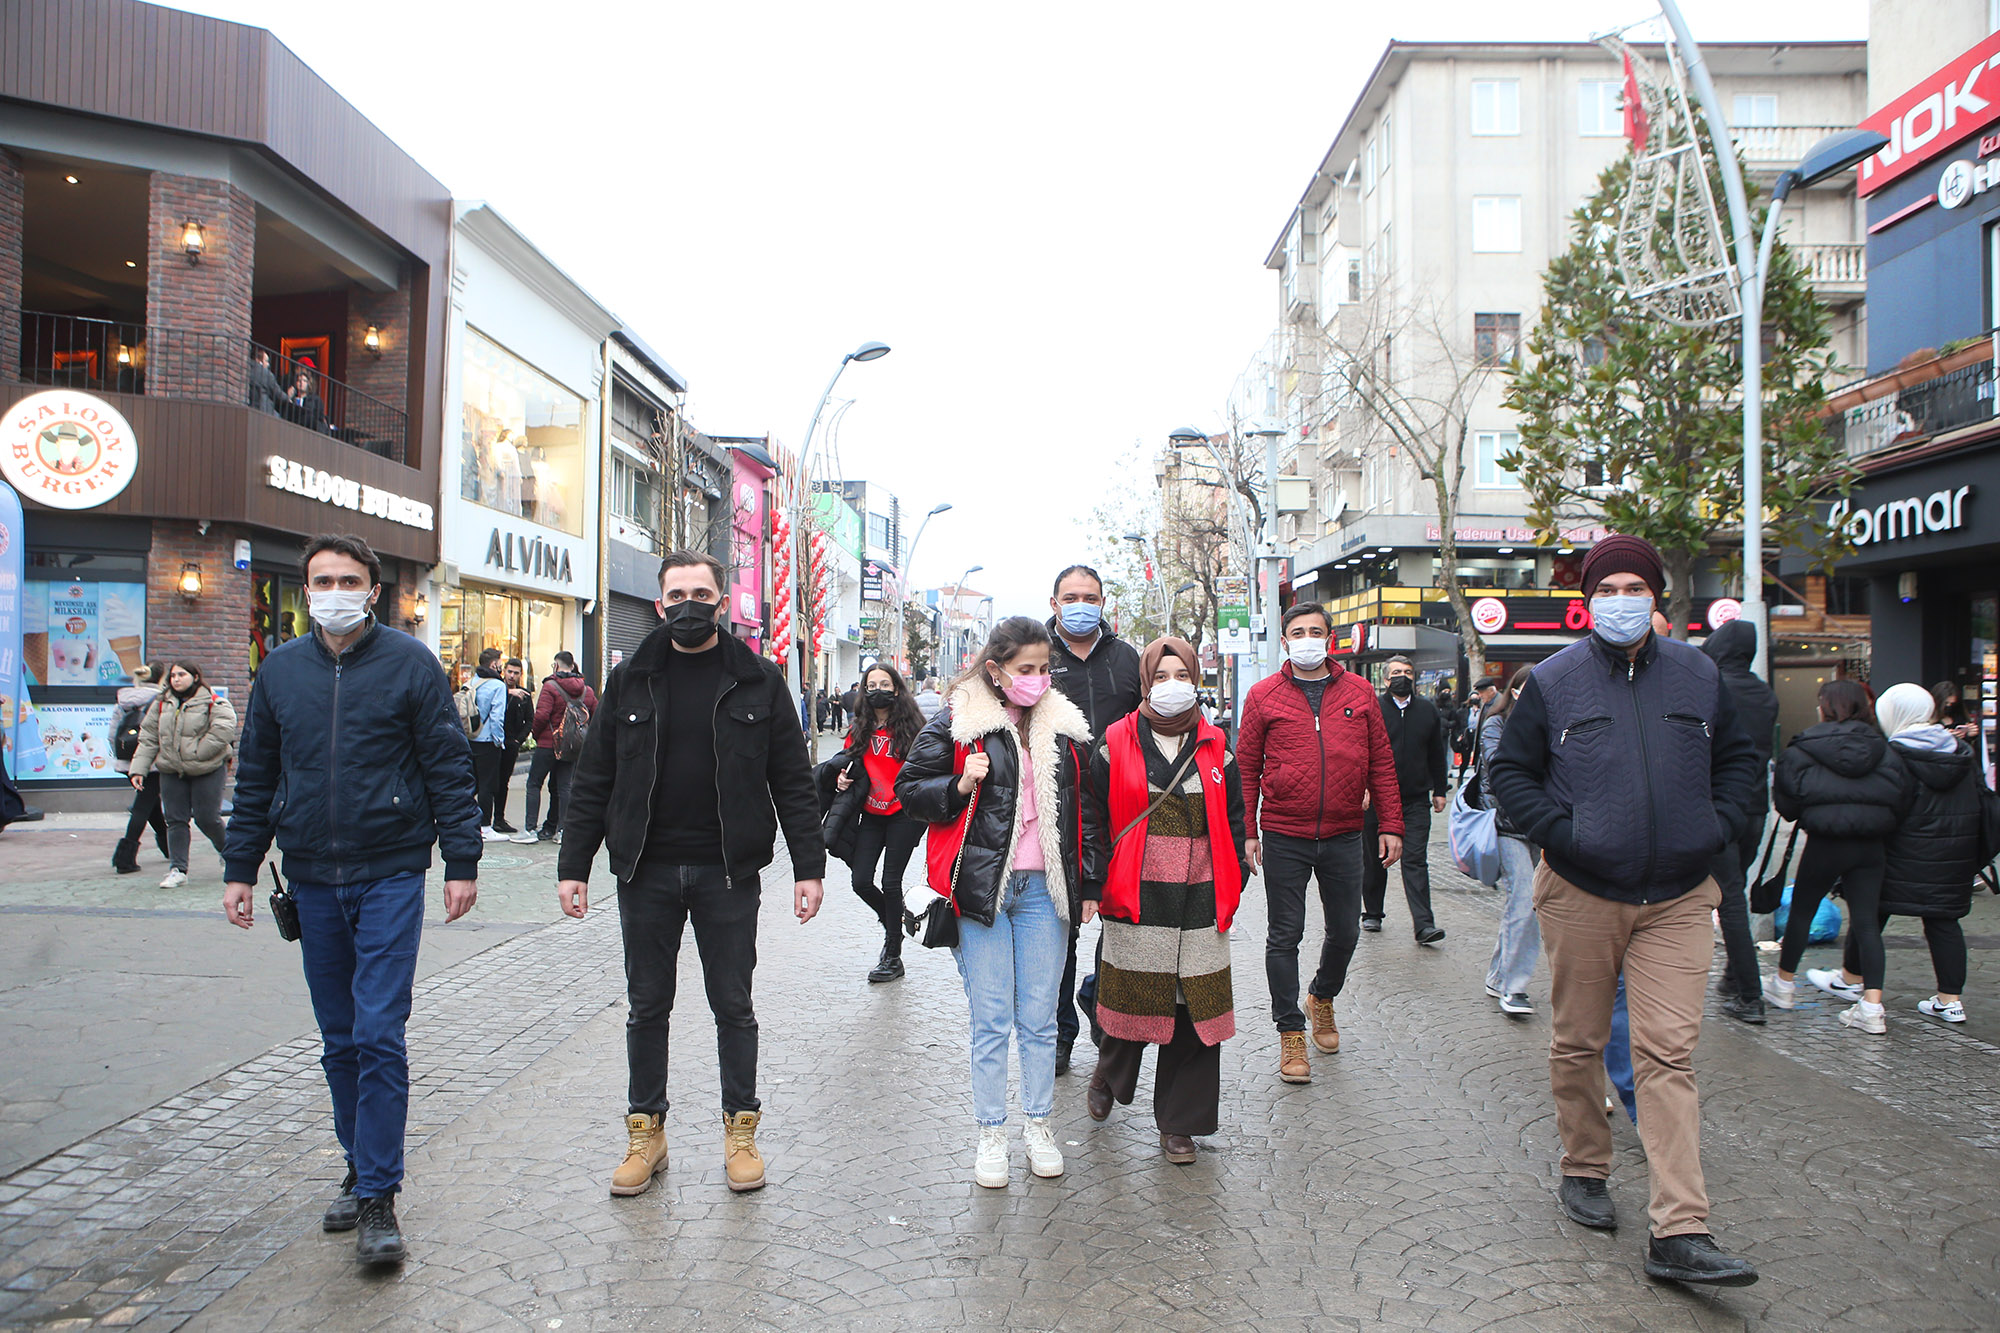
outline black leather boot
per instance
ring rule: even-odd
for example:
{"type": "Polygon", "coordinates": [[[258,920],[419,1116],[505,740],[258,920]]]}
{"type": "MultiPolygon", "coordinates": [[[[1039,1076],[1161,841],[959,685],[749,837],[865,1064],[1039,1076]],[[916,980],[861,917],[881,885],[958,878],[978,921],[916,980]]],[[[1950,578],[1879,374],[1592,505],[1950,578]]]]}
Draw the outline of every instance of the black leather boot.
{"type": "Polygon", "coordinates": [[[359,1199],[356,1259],[364,1265],[399,1263],[405,1258],[406,1248],[394,1210],[394,1195],[359,1199]]]}
{"type": "Polygon", "coordinates": [[[359,1203],[353,1192],[358,1179],[355,1169],[350,1166],[340,1188],[340,1193],[328,1206],[321,1221],[325,1232],[342,1232],[352,1230],[358,1225],[359,1203]]]}
{"type": "Polygon", "coordinates": [[[901,957],[901,940],[898,934],[892,931],[887,933],[884,945],[876,965],[867,976],[871,983],[889,982],[904,977],[905,969],[901,957]]]}
{"type": "Polygon", "coordinates": [[[115,846],[111,864],[117,873],[123,874],[136,873],[139,869],[136,858],[138,846],[137,839],[127,838],[119,841],[115,846]]]}

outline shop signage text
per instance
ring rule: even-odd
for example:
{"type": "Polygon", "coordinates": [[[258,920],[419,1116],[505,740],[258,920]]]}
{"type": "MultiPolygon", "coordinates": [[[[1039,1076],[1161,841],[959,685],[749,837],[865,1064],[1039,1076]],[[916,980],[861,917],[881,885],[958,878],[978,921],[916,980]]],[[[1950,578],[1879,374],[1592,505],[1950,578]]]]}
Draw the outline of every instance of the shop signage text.
{"type": "Polygon", "coordinates": [[[1889,139],[1888,145],[1860,166],[1859,194],[1870,195],[1953,146],[2000,115],[2000,35],[1996,32],[1863,121],[1860,128],[1875,130],[1889,139]]]}
{"type": "Polygon", "coordinates": [[[112,500],[128,486],[136,472],[136,440],[130,425],[112,405],[89,394],[52,390],[29,395],[10,408],[0,426],[0,474],[23,496],[52,508],[70,510],[92,509],[112,500]]]}
{"type": "MultiPolygon", "coordinates": [[[[1541,535],[1536,529],[1525,527],[1498,527],[1494,528],[1454,527],[1454,542],[1480,543],[1499,542],[1530,544],[1537,542],[1541,535]]],[[[1570,545],[1594,543],[1609,535],[1609,530],[1599,525],[1561,530],[1560,535],[1563,544],[1570,545]]],[[[1442,535],[1441,528],[1434,523],[1426,527],[1425,541],[1438,542],[1442,535]]]]}
{"type": "Polygon", "coordinates": [[[574,582],[570,552],[567,547],[559,546],[538,536],[530,538],[506,532],[495,526],[491,533],[485,556],[485,565],[498,571],[528,575],[568,583],[574,582]]]}
{"type": "Polygon", "coordinates": [[[1486,597],[1474,602],[1470,609],[1470,615],[1475,629],[1482,634],[1496,633],[1507,625],[1508,613],[1506,603],[1496,598],[1486,597]]]}
{"type": "Polygon", "coordinates": [[[1849,539],[1857,548],[1888,540],[1899,540],[1954,530],[1964,526],[1964,503],[1974,490],[1970,484],[1951,490],[1937,490],[1926,496],[1910,496],[1866,508],[1854,508],[1851,500],[1842,499],[1829,510],[1828,523],[1837,530],[1845,527],[1849,539]]]}
{"type": "Polygon", "coordinates": [[[274,455],[267,460],[267,484],[272,488],[426,531],[433,529],[434,515],[432,506],[274,455]]]}

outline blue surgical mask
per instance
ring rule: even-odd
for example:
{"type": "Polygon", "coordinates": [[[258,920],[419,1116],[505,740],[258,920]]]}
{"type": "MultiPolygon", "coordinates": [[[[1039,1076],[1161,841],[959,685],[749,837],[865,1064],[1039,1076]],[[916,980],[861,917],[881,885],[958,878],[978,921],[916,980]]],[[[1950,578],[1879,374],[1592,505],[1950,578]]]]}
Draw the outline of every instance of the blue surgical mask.
{"type": "Polygon", "coordinates": [[[1100,625],[1102,614],[1101,606],[1081,601],[1062,605],[1059,613],[1060,623],[1066,633],[1080,636],[1094,632],[1100,625]]]}
{"type": "Polygon", "coordinates": [[[1650,630],[1654,601],[1652,595],[1607,595],[1591,599],[1590,608],[1594,623],[1594,632],[1609,644],[1621,648],[1628,648],[1640,642],[1650,630]]]}

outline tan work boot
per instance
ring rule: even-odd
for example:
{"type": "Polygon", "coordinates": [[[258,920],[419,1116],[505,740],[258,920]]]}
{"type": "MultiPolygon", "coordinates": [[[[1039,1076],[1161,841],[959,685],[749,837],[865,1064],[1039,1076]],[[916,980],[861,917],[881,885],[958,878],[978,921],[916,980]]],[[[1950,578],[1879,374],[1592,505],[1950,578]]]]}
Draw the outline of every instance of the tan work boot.
{"type": "Polygon", "coordinates": [[[1331,1054],[1339,1052],[1340,1038],[1335,1019],[1333,1006],[1330,1000],[1308,994],[1306,1004],[1311,1027],[1313,1044],[1322,1053],[1331,1054]]]}
{"type": "Polygon", "coordinates": [[[736,1193],[761,1189],[765,1183],[764,1161],[756,1145],[755,1134],[761,1112],[745,1111],[725,1114],[725,1168],[728,1187],[736,1193]]]}
{"type": "Polygon", "coordinates": [[[668,1147],[661,1115],[632,1114],[625,1117],[628,1136],[627,1155],[614,1172],[610,1189],[611,1195],[621,1197],[638,1195],[650,1188],[655,1174],[666,1167],[668,1159],[668,1147]]]}
{"type": "Polygon", "coordinates": [[[1281,1031],[1281,1052],[1279,1075],[1283,1082],[1298,1084],[1306,1084],[1312,1081],[1311,1068],[1308,1054],[1306,1032],[1281,1031]]]}

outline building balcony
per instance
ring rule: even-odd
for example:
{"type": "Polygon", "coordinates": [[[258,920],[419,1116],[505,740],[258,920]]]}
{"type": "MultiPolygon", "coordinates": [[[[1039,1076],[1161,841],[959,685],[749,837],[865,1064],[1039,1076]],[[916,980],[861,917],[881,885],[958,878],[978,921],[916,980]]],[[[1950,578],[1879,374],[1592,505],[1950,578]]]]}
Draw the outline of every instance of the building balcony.
{"type": "Polygon", "coordinates": [[[2000,424],[1995,389],[1996,372],[1994,335],[1989,334],[1950,350],[1851,385],[1829,395],[1829,430],[1842,440],[1848,457],[1864,464],[1926,445],[1948,445],[1957,437],[1970,438],[2000,424]]]}
{"type": "MultiPolygon", "coordinates": [[[[1742,155],[1746,170],[1760,177],[1773,177],[1787,169],[1796,167],[1808,149],[1820,139],[1853,127],[1820,125],[1782,125],[1778,126],[1734,126],[1731,133],[1742,155]]],[[[1828,187],[1852,186],[1854,177],[1849,173],[1842,173],[1826,182],[1828,187]]]]}
{"type": "Polygon", "coordinates": [[[1813,244],[1794,246],[1793,250],[1805,264],[1816,295],[1831,304],[1842,304],[1844,299],[1857,301],[1865,298],[1867,270],[1865,244],[1813,244]]]}

